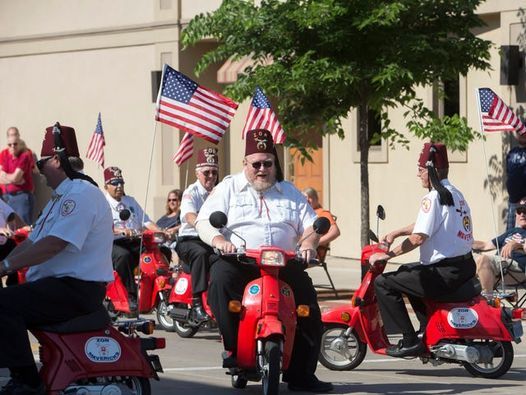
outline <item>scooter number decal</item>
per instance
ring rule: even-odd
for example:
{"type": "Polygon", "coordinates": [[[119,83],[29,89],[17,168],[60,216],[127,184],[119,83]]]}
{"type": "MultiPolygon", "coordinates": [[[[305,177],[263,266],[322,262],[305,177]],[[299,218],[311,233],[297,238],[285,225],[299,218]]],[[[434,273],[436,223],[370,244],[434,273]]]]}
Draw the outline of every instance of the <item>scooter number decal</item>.
{"type": "Polygon", "coordinates": [[[180,278],[176,283],[175,289],[175,293],[179,295],[181,295],[185,293],[188,288],[188,280],[185,278],[180,278]]]}
{"type": "Polygon", "coordinates": [[[252,285],[249,289],[249,293],[252,295],[257,295],[259,293],[260,289],[261,288],[257,285],[252,285]]]}
{"type": "Polygon", "coordinates": [[[115,362],[119,360],[121,356],[121,348],[118,342],[114,339],[110,337],[92,337],[86,342],[85,347],[85,353],[88,359],[96,363],[111,363],[115,362]]]}
{"type": "Polygon", "coordinates": [[[447,320],[449,324],[452,328],[459,329],[470,329],[476,326],[478,322],[478,315],[476,311],[470,308],[454,308],[448,312],[447,320]]]}

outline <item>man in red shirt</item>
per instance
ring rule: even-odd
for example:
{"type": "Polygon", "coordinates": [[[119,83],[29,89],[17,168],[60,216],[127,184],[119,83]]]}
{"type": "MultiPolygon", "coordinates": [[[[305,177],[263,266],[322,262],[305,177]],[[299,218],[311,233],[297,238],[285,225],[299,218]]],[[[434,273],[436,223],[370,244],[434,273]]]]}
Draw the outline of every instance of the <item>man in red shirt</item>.
{"type": "Polygon", "coordinates": [[[17,128],[10,127],[7,134],[8,147],[0,152],[0,183],[2,186],[3,200],[28,224],[32,224],[33,208],[33,189],[32,170],[34,166],[33,153],[22,145],[19,133],[9,133],[17,128]]]}

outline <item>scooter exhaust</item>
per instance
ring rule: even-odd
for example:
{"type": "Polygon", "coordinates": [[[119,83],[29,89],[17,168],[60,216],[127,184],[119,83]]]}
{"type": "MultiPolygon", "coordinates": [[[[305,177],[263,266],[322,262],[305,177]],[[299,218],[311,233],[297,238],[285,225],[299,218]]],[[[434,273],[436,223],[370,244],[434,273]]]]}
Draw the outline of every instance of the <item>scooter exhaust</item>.
{"type": "Polygon", "coordinates": [[[488,347],[480,347],[456,344],[447,344],[441,343],[436,346],[432,347],[431,351],[435,356],[452,360],[463,361],[470,363],[490,363],[494,355],[488,347]]]}

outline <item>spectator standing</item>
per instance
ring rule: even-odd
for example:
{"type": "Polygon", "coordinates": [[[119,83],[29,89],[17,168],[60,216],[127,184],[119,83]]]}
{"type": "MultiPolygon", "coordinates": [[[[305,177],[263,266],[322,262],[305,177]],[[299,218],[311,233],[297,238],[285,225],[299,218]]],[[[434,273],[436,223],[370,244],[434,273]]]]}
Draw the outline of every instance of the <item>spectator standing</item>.
{"type": "Polygon", "coordinates": [[[518,146],[511,149],[507,155],[506,160],[506,168],[507,176],[506,185],[509,198],[508,201],[507,224],[506,229],[509,230],[516,226],[516,209],[519,203],[519,200],[526,195],[526,135],[520,135],[514,134],[519,144],[518,146]]]}
{"type": "Polygon", "coordinates": [[[0,182],[2,186],[3,199],[27,224],[32,223],[34,199],[33,194],[34,187],[32,177],[32,173],[34,166],[34,161],[32,152],[26,148],[21,139],[17,127],[10,127],[7,131],[7,148],[0,152],[0,182]]]}

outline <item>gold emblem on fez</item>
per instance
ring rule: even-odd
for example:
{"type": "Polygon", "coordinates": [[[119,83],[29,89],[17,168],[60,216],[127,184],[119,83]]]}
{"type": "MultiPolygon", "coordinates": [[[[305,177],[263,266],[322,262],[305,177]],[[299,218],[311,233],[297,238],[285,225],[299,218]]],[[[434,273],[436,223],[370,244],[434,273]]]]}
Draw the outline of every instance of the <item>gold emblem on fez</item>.
{"type": "Polygon", "coordinates": [[[204,149],[204,153],[206,160],[207,163],[215,163],[215,150],[213,149],[204,149]]]}
{"type": "Polygon", "coordinates": [[[471,223],[469,215],[462,218],[464,229],[468,232],[472,231],[471,230],[471,223]]]}
{"type": "Polygon", "coordinates": [[[257,137],[255,138],[256,144],[256,148],[260,151],[265,151],[267,148],[267,139],[265,138],[257,138],[257,137]]]}
{"type": "Polygon", "coordinates": [[[113,168],[112,171],[113,175],[116,177],[121,177],[121,170],[117,168],[113,168]]]}

